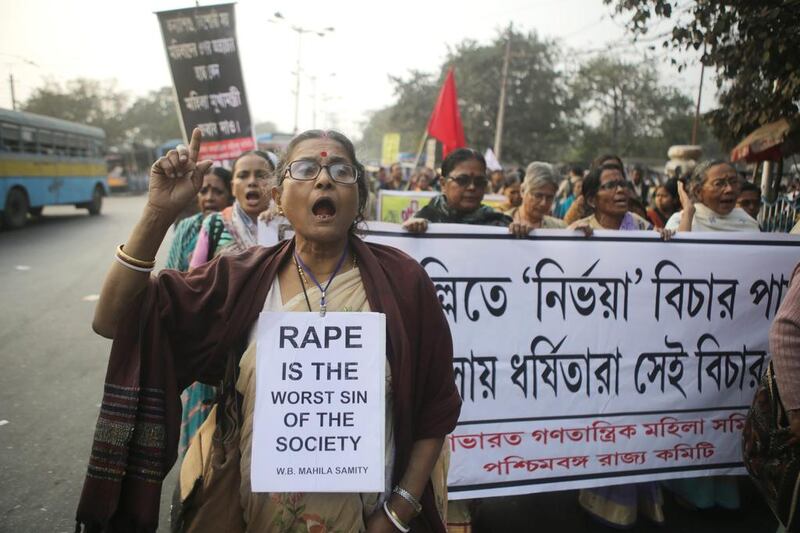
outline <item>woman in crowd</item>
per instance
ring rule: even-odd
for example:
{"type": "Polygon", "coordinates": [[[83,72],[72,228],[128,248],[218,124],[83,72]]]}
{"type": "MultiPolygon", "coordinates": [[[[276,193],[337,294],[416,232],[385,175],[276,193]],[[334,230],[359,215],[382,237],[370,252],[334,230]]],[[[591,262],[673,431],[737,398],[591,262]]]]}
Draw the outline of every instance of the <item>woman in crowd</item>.
{"type": "MultiPolygon", "coordinates": [[[[688,185],[689,193],[684,187],[683,181],[677,184],[683,210],[672,215],[665,226],[668,229],[675,229],[679,232],[690,231],[717,231],[760,232],[759,224],[743,210],[736,207],[736,201],[741,187],[741,179],[735,169],[727,162],[720,160],[709,160],[701,163],[694,169],[688,185]]],[[[740,505],[740,501],[737,478],[732,476],[715,476],[699,478],[677,479],[665,483],[684,506],[696,509],[709,509],[717,506],[727,509],[737,509],[740,505]]]]}
{"type": "Polygon", "coordinates": [[[489,182],[486,173],[487,168],[483,155],[475,150],[467,148],[460,148],[450,153],[443,161],[441,171],[443,179],[442,193],[434,198],[402,225],[410,232],[426,232],[428,222],[439,223],[452,223],[499,226],[508,226],[512,222],[510,217],[487,206],[481,204],[489,182]]]}
{"type": "MultiPolygon", "coordinates": [[[[596,229],[619,230],[644,230],[652,228],[652,224],[638,216],[628,211],[629,201],[626,183],[621,167],[614,162],[606,162],[593,169],[583,182],[583,195],[593,214],[572,224],[569,229],[583,229],[587,231],[596,229]]],[[[650,482],[588,489],[584,489],[579,492],[579,505],[595,519],[612,527],[629,528],[635,524],[640,513],[653,522],[660,524],[664,523],[663,504],[663,497],[658,483],[650,482]]]]}
{"type": "Polygon", "coordinates": [[[547,163],[535,162],[528,165],[524,181],[522,185],[522,205],[511,214],[514,224],[522,224],[531,229],[553,229],[566,228],[567,224],[561,220],[551,216],[550,214],[556,192],[558,187],[558,183],[551,165],[547,163]]]}
{"type": "Polygon", "coordinates": [[[270,191],[275,182],[274,175],[277,159],[273,154],[257,150],[242,153],[233,163],[233,195],[235,199],[233,205],[218,213],[211,215],[204,221],[190,265],[191,268],[201,265],[224,251],[228,254],[235,254],[257,244],[257,222],[259,214],[267,210],[270,204],[270,191]]]}
{"type": "MultiPolygon", "coordinates": [[[[230,206],[232,201],[231,172],[221,167],[214,167],[204,176],[202,186],[197,196],[200,212],[178,223],[165,267],[181,271],[187,271],[204,219],[230,206]]],[[[190,441],[208,415],[216,392],[214,387],[201,383],[194,383],[185,389],[181,396],[183,406],[179,452],[183,456],[190,441]]]]}
{"type": "Polygon", "coordinates": [[[572,223],[568,229],[580,229],[584,228],[622,230],[643,230],[652,229],[653,225],[641,217],[629,211],[629,199],[627,185],[622,168],[614,163],[605,163],[592,170],[583,183],[582,193],[585,203],[591,214],[572,223]]]}
{"type": "Polygon", "coordinates": [[[435,179],[435,175],[433,171],[426,167],[424,167],[417,170],[412,176],[410,180],[409,190],[416,191],[432,191],[433,189],[432,185],[435,179]]]}
{"type": "Polygon", "coordinates": [[[203,183],[197,197],[199,212],[194,215],[179,222],[175,230],[173,240],[165,267],[182,271],[188,270],[191,255],[194,250],[202,225],[203,220],[213,213],[217,213],[230,206],[233,201],[231,179],[231,172],[221,167],[214,167],[203,177],[203,183]]]}
{"type": "Polygon", "coordinates": [[[647,210],[647,217],[655,228],[663,228],[669,219],[680,207],[680,200],[678,194],[678,180],[675,178],[669,178],[665,183],[657,187],[654,197],[654,207],[647,210]]]}
{"type": "Polygon", "coordinates": [[[515,176],[508,178],[507,176],[505,185],[503,188],[502,193],[506,198],[506,202],[499,207],[500,211],[513,218],[514,214],[522,203],[521,186],[519,178],[515,176]]]}
{"type": "Polygon", "coordinates": [[[728,162],[721,160],[709,160],[701,163],[694,170],[688,184],[688,190],[681,181],[677,186],[683,209],[671,216],[665,227],[679,232],[692,231],[723,231],[756,232],[760,231],[758,223],[742,209],[735,206],[741,187],[741,179],[735,169],[728,162]]]}
{"type": "Polygon", "coordinates": [[[148,203],[131,235],[118,252],[105,281],[93,323],[94,331],[113,340],[107,385],[77,519],[88,531],[128,531],[153,532],[157,529],[160,484],[176,457],[180,414],[177,396],[182,387],[196,380],[221,381],[231,360],[238,369],[235,386],[243,401],[225,404],[241,429],[239,444],[234,450],[221,450],[226,459],[240,464],[231,488],[214,492],[216,499],[227,499],[214,525],[196,524],[197,530],[236,531],[309,530],[387,532],[412,526],[415,531],[445,532],[430,478],[446,436],[454,429],[461,401],[454,383],[451,335],[431,282],[419,264],[392,248],[363,242],[353,234],[367,199],[363,167],[356,159],[352,143],[338,132],[311,130],[292,139],[278,172],[280,184],[272,196],[294,228],[296,237],[271,248],[253,247],[235,256],[222,256],[187,273],[165,270],[150,278],[156,253],[175,214],[196,194],[209,161],[197,162],[201,133],[195,129],[190,146],[171,151],[152,166],[148,203]],[[323,293],[328,311],[372,311],[386,314],[387,380],[387,489],[380,494],[252,493],[250,486],[251,433],[253,421],[255,344],[251,334],[260,311],[321,311],[323,293]]]}
{"type": "Polygon", "coordinates": [[[564,219],[568,210],[576,199],[580,194],[580,187],[579,183],[583,180],[584,169],[577,165],[569,165],[566,178],[560,184],[557,193],[557,201],[554,213],[555,218],[564,219]]]}

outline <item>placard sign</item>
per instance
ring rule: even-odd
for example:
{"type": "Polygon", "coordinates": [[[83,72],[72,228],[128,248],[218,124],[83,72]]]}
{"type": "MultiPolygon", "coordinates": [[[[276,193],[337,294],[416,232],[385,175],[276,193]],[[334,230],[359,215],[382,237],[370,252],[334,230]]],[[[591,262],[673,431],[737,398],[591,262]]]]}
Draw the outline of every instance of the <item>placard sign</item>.
{"type": "Polygon", "coordinates": [[[199,158],[220,161],[235,159],[241,153],[255,148],[255,144],[236,38],[234,3],[165,11],[157,13],[160,24],[173,81],[185,137],[190,137],[194,127],[199,128],[204,136],[199,158]]]}
{"type": "Polygon", "coordinates": [[[332,312],[323,317],[316,313],[263,312],[259,317],[257,346],[256,391],[252,445],[251,481],[253,492],[380,492],[384,491],[385,399],[386,330],[385,315],[378,313],[332,312]]]}

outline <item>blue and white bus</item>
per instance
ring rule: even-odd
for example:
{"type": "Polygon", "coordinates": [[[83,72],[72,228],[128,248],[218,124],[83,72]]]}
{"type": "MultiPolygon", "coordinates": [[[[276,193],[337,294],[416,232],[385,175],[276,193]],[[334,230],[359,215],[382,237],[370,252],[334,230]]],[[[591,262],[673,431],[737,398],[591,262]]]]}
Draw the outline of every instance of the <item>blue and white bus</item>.
{"type": "Polygon", "coordinates": [[[29,213],[38,216],[46,205],[72,204],[79,208],[86,208],[91,215],[100,214],[103,197],[108,194],[107,171],[103,157],[105,134],[102,129],[36,114],[0,109],[0,211],[4,227],[19,228],[25,224],[29,213]]]}

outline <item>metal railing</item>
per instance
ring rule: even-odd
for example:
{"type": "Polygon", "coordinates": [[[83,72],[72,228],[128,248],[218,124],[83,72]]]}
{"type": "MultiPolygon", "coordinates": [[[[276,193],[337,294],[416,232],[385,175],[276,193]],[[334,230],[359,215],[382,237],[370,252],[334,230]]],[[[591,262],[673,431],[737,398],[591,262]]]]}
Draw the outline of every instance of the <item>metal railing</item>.
{"type": "Polygon", "coordinates": [[[800,213],[800,198],[793,200],[786,197],[779,197],[775,202],[769,203],[762,200],[762,205],[758,220],[763,231],[768,232],[778,232],[788,233],[794,226],[800,213]]]}

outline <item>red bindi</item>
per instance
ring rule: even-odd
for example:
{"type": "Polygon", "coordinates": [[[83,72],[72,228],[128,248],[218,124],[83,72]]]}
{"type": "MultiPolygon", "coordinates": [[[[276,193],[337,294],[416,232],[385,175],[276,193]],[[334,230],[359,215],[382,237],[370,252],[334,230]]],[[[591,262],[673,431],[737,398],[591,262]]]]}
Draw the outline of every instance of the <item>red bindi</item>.
{"type": "Polygon", "coordinates": [[[327,155],[328,155],[326,151],[322,151],[320,154],[321,157],[327,157],[327,155]]]}

